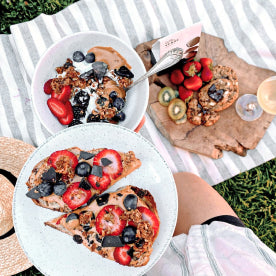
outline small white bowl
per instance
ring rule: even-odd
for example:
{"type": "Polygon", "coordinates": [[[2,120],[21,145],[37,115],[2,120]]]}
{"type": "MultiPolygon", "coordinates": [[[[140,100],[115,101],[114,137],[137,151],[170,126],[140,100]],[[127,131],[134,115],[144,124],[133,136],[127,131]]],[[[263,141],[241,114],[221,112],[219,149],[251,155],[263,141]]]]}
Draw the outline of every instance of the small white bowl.
{"type": "MultiPolygon", "coordinates": [[[[133,48],[125,43],[120,39],[109,34],[92,31],[87,32],[80,32],[65,37],[51,46],[40,59],[36,67],[32,81],[31,92],[32,104],[39,119],[46,129],[52,134],[53,134],[67,127],[59,123],[56,117],[52,114],[47,105],[47,101],[49,96],[44,93],[43,88],[44,84],[47,80],[55,77],[56,73],[55,68],[61,66],[65,63],[67,58],[72,58],[73,53],[78,50],[86,53],[91,47],[99,46],[112,47],[117,51],[125,58],[132,68],[131,70],[134,75],[134,81],[146,72],[145,68],[140,58],[133,48]]],[[[149,87],[148,80],[145,80],[129,90],[126,97],[126,104],[123,110],[126,115],[126,119],[118,124],[132,130],[136,128],[145,114],[149,95],[149,87]]]]}

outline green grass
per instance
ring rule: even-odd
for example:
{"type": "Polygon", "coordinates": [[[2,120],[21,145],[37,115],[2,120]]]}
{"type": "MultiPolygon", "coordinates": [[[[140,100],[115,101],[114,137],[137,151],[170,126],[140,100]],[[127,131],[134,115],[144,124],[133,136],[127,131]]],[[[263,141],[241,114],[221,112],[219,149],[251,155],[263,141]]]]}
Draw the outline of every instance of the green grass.
{"type": "MultiPolygon", "coordinates": [[[[222,195],[243,221],[247,227],[251,228],[262,241],[273,250],[276,251],[276,158],[266,163],[234,177],[213,187],[222,195]]],[[[54,14],[70,4],[76,2],[76,0],[47,0],[30,1],[16,0],[2,0],[0,6],[0,33],[10,33],[9,26],[18,23],[33,19],[41,13],[54,14]]],[[[22,276],[43,275],[36,269],[33,267],[21,273],[16,276],[22,276]]]]}

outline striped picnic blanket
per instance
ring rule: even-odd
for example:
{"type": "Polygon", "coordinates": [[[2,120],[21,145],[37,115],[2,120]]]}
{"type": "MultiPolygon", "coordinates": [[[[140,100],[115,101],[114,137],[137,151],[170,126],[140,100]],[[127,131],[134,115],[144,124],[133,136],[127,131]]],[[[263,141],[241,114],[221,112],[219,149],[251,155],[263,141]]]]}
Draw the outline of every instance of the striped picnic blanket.
{"type": "MultiPolygon", "coordinates": [[[[35,67],[40,57],[49,46],[64,36],[77,32],[92,30],[110,33],[119,37],[134,48],[140,43],[169,34],[198,22],[202,22],[204,32],[223,38],[229,51],[234,51],[242,58],[251,64],[276,71],[276,3],[271,0],[216,0],[115,0],[82,0],[53,15],[42,14],[31,21],[11,26],[11,35],[0,35],[0,135],[19,139],[38,147],[50,135],[38,120],[31,105],[30,96],[30,86],[35,67]]],[[[247,157],[240,157],[231,152],[224,152],[223,158],[215,160],[174,147],[160,133],[148,115],[146,115],[146,122],[140,133],[157,147],[173,172],[184,171],[190,171],[200,176],[212,185],[219,183],[239,173],[250,169],[276,157],[276,117],[272,122],[264,137],[259,143],[256,149],[248,151],[247,157]]]]}

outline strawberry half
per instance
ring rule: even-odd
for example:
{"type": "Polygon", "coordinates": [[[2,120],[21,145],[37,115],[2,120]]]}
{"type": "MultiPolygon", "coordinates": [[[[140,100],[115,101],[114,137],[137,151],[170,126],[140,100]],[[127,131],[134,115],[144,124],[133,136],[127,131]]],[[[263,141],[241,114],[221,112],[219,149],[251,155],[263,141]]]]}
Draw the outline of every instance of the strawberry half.
{"type": "Polygon", "coordinates": [[[80,182],[75,182],[70,185],[65,192],[62,197],[63,201],[67,204],[69,208],[73,210],[81,206],[87,202],[91,197],[91,190],[86,190],[82,188],[79,187],[80,182]]]}
{"type": "Polygon", "coordinates": [[[69,164],[69,165],[71,169],[72,167],[73,171],[78,163],[78,158],[72,152],[65,150],[62,150],[52,153],[48,159],[47,163],[55,169],[56,169],[62,165],[69,164]]]}
{"type": "Polygon", "coordinates": [[[173,84],[177,85],[181,84],[184,80],[184,76],[181,70],[180,69],[176,69],[172,71],[170,75],[170,80],[173,84]]]}
{"type": "Polygon", "coordinates": [[[122,174],[123,168],[120,154],[116,151],[111,149],[104,149],[95,156],[93,161],[93,165],[102,166],[103,168],[103,172],[109,175],[111,179],[115,179],[117,178],[122,174]]]}
{"type": "Polygon", "coordinates": [[[152,211],[145,207],[139,207],[137,208],[142,215],[142,219],[150,223],[154,231],[155,236],[156,235],[158,231],[159,227],[159,221],[155,214],[152,211]]]}
{"type": "Polygon", "coordinates": [[[49,79],[49,80],[45,82],[44,87],[44,92],[49,95],[53,92],[51,85],[52,79],[49,79]]]}
{"type": "Polygon", "coordinates": [[[50,98],[47,100],[47,104],[50,110],[55,117],[59,118],[66,117],[67,115],[67,110],[64,103],[55,98],[50,98]]]}
{"type": "Polygon", "coordinates": [[[131,249],[129,245],[128,246],[127,244],[122,247],[116,247],[113,253],[113,258],[114,256],[115,261],[122,265],[129,265],[130,261],[131,261],[131,257],[128,253],[129,250],[131,249]]]}
{"type": "Polygon", "coordinates": [[[184,101],[193,94],[193,91],[191,90],[189,90],[182,86],[181,87],[180,85],[178,90],[180,99],[182,99],[184,101]]]}
{"type": "Polygon", "coordinates": [[[55,98],[64,103],[65,103],[70,99],[71,93],[71,87],[68,85],[61,87],[61,92],[58,94],[53,91],[51,94],[51,97],[54,98],[55,98]]]}
{"type": "Polygon", "coordinates": [[[68,101],[66,102],[65,103],[65,107],[67,111],[67,115],[65,117],[59,118],[58,117],[59,122],[63,125],[67,125],[71,123],[73,121],[74,113],[73,115],[73,110],[70,102],[68,101]]]}
{"type": "Polygon", "coordinates": [[[90,184],[91,184],[94,189],[103,191],[107,189],[107,188],[110,184],[111,181],[109,175],[104,173],[103,173],[102,177],[99,177],[95,175],[91,174],[89,175],[87,179],[90,184]]]}
{"type": "Polygon", "coordinates": [[[118,206],[114,205],[108,205],[104,207],[103,207],[101,211],[98,214],[96,218],[96,229],[99,234],[105,236],[115,236],[120,235],[126,225],[126,221],[119,218],[125,212],[118,206]]]}

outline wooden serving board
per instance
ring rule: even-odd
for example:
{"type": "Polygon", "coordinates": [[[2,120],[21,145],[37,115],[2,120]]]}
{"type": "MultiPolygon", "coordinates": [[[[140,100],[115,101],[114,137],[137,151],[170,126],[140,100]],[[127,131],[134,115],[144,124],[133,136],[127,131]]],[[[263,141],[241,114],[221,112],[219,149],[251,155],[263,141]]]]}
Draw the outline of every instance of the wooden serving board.
{"type": "MultiPolygon", "coordinates": [[[[192,125],[188,122],[178,125],[173,122],[169,117],[167,111],[167,107],[161,106],[156,97],[162,86],[168,86],[176,88],[170,81],[167,73],[160,76],[155,75],[149,78],[150,89],[150,93],[147,111],[157,127],[160,131],[173,145],[195,153],[202,154],[215,159],[223,157],[223,150],[231,151],[244,157],[248,149],[254,149],[264,134],[274,117],[264,112],[260,118],[251,122],[242,121],[235,111],[235,103],[227,109],[220,112],[220,118],[217,123],[209,127],[192,125]]],[[[234,69],[238,76],[240,95],[245,94],[256,94],[258,87],[262,81],[271,76],[276,74],[276,72],[250,65],[240,58],[233,52],[229,52],[225,47],[223,39],[204,33],[201,34],[199,49],[196,58],[207,57],[212,58],[214,65],[218,64],[228,66],[234,69]]],[[[155,39],[154,40],[137,45],[136,50],[148,71],[152,67],[151,48],[156,41],[155,39]]]]}

